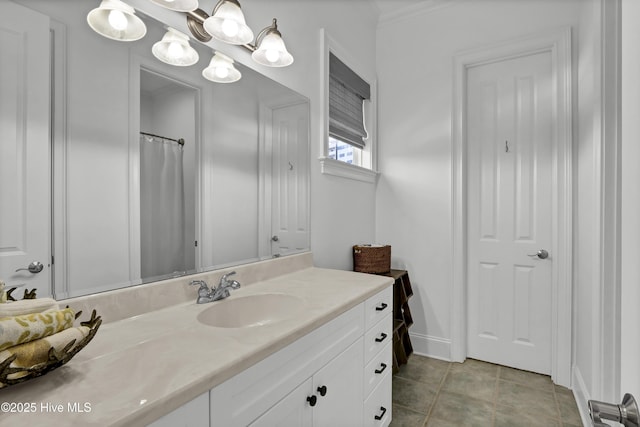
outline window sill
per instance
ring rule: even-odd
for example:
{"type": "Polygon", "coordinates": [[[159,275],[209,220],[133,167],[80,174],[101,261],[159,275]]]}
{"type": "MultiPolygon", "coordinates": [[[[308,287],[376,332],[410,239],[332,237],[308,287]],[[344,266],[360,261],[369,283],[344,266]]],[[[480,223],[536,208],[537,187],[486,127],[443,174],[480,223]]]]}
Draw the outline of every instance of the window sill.
{"type": "Polygon", "coordinates": [[[320,157],[319,159],[321,167],[321,173],[370,183],[375,183],[377,179],[378,173],[369,169],[347,163],[326,157],[320,157]]]}

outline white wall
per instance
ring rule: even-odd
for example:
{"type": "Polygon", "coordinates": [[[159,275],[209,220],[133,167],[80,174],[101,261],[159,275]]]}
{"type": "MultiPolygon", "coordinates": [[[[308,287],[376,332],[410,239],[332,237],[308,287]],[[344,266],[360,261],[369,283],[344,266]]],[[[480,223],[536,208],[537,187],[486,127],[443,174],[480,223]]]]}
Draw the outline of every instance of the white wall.
{"type": "Polygon", "coordinates": [[[637,259],[640,252],[640,193],[637,186],[640,181],[640,145],[638,141],[640,137],[640,91],[640,56],[638,52],[638,40],[640,40],[640,27],[638,23],[640,16],[640,2],[633,0],[622,0],[622,90],[621,142],[622,190],[622,204],[621,217],[623,230],[622,239],[621,277],[622,285],[622,335],[625,339],[621,343],[621,369],[622,374],[620,389],[621,393],[629,392],[635,395],[637,400],[640,396],[640,365],[637,360],[640,355],[640,334],[637,329],[640,322],[640,312],[637,308],[640,304],[640,264],[637,259]]]}
{"type": "MultiPolygon", "coordinates": [[[[202,166],[205,171],[204,186],[211,190],[202,192],[204,215],[215,220],[210,221],[203,217],[203,228],[202,251],[203,265],[223,265],[239,261],[258,258],[258,106],[253,89],[253,83],[249,87],[230,84],[215,86],[210,108],[206,108],[203,115],[205,139],[211,143],[203,145],[202,156],[206,163],[202,166]]],[[[244,83],[248,83],[249,76],[244,76],[244,83]]]]}
{"type": "MultiPolygon", "coordinates": [[[[567,26],[579,30],[578,17],[583,0],[524,0],[515,2],[500,0],[458,1],[447,7],[440,7],[427,13],[414,12],[409,16],[380,23],[377,36],[378,47],[380,168],[382,175],[378,184],[376,206],[376,240],[392,244],[392,266],[409,270],[415,294],[410,302],[415,322],[412,331],[414,346],[418,352],[449,359],[451,328],[452,245],[451,130],[452,126],[453,56],[460,51],[484,46],[567,26]]],[[[576,38],[574,34],[573,51],[576,55],[576,38]]]]}
{"type": "Polygon", "coordinates": [[[574,146],[574,173],[575,181],[574,205],[575,209],[574,232],[574,306],[579,308],[573,312],[574,381],[580,384],[578,390],[592,390],[594,385],[593,369],[596,356],[594,350],[597,343],[593,339],[593,331],[599,328],[598,310],[594,306],[600,269],[596,247],[601,237],[593,231],[598,229],[599,211],[595,209],[599,200],[598,194],[600,186],[595,168],[599,159],[598,151],[601,126],[599,105],[600,99],[599,85],[600,71],[599,65],[600,54],[597,44],[601,38],[600,23],[598,17],[599,8],[596,2],[587,2],[579,15],[581,30],[576,35],[578,39],[578,96],[577,137],[574,146]]]}
{"type": "Polygon", "coordinates": [[[574,153],[575,172],[574,251],[574,356],[573,383],[583,415],[587,414],[586,399],[613,400],[619,399],[620,375],[619,367],[620,347],[620,244],[621,226],[619,220],[620,202],[619,89],[619,45],[618,2],[593,0],[584,3],[580,17],[578,64],[578,98],[577,137],[574,153]]]}

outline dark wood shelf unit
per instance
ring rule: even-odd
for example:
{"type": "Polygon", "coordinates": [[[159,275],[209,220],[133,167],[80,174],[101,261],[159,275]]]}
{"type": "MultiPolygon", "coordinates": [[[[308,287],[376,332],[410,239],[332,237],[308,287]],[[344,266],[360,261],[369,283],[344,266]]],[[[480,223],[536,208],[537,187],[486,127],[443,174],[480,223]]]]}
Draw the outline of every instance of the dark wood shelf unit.
{"type": "Polygon", "coordinates": [[[387,275],[394,279],[394,306],[393,351],[394,355],[393,362],[393,372],[395,373],[399,370],[399,366],[407,363],[409,355],[413,353],[413,349],[408,330],[413,323],[413,320],[408,302],[413,293],[408,273],[406,270],[396,270],[392,269],[387,275]]]}

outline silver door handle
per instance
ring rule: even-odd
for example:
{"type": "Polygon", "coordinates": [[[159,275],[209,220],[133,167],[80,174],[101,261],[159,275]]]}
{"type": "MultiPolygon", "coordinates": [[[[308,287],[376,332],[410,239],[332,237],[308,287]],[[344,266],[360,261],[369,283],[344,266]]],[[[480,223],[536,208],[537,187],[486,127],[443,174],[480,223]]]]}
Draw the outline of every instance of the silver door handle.
{"type": "Polygon", "coordinates": [[[628,393],[624,395],[622,402],[619,405],[592,400],[588,400],[588,405],[591,419],[594,427],[605,427],[609,425],[602,422],[602,419],[614,421],[622,424],[626,427],[639,427],[639,413],[637,404],[634,397],[628,393]]]}
{"type": "Polygon", "coordinates": [[[17,271],[15,272],[24,271],[29,271],[30,273],[35,274],[39,273],[43,270],[44,266],[41,262],[37,261],[33,261],[25,268],[20,268],[14,271],[17,271]]]}
{"type": "Polygon", "coordinates": [[[544,259],[548,258],[549,254],[547,250],[543,249],[539,249],[535,254],[527,254],[528,256],[533,257],[537,257],[540,259],[544,259]]]}

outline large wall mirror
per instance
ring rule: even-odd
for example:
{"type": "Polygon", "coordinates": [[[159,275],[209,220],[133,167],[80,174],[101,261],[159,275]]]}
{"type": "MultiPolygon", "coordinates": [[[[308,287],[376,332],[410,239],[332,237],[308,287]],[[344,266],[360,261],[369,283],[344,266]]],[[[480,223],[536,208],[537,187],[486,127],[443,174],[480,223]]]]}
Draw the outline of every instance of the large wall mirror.
{"type": "Polygon", "coordinates": [[[0,5],[0,93],[0,129],[5,140],[17,141],[4,145],[0,162],[4,184],[0,184],[0,200],[5,207],[12,203],[20,209],[0,214],[0,277],[10,286],[24,283],[28,289],[37,288],[39,297],[50,295],[63,299],[309,250],[309,147],[309,106],[307,98],[236,62],[242,78],[235,83],[221,84],[203,79],[202,72],[214,53],[208,46],[191,41],[201,60],[194,66],[176,67],[158,61],[150,51],[167,30],[163,24],[139,13],[147,27],[147,35],[137,42],[123,43],[101,37],[87,26],[87,13],[100,2],[65,0],[14,0],[0,5]],[[22,192],[34,178],[46,183],[38,194],[22,192]],[[46,267],[39,273],[30,272],[27,267],[36,260],[46,267]],[[34,212],[47,213],[43,218],[30,217],[34,212]]]}

